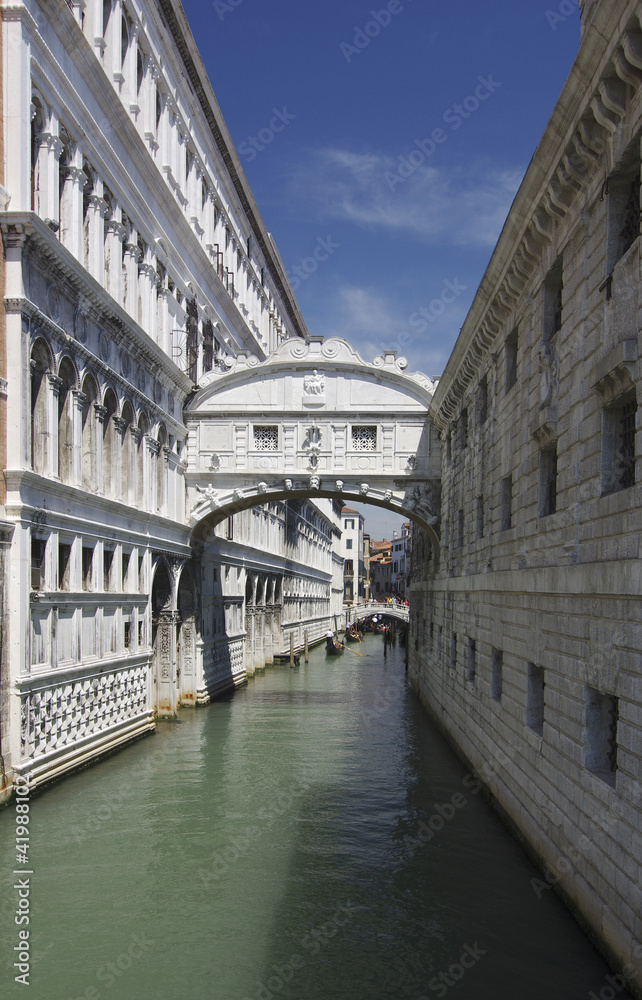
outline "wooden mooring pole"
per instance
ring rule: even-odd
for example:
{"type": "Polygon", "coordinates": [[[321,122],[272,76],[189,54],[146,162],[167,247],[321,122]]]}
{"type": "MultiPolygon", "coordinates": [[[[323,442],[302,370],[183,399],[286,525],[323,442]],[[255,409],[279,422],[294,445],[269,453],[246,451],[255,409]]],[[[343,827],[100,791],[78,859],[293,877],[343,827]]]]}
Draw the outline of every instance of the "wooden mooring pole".
{"type": "Polygon", "coordinates": [[[294,637],[293,632],[290,632],[290,668],[294,667],[294,637]]]}
{"type": "Polygon", "coordinates": [[[309,661],[309,647],[308,630],[304,630],[304,662],[307,664],[309,661]]]}

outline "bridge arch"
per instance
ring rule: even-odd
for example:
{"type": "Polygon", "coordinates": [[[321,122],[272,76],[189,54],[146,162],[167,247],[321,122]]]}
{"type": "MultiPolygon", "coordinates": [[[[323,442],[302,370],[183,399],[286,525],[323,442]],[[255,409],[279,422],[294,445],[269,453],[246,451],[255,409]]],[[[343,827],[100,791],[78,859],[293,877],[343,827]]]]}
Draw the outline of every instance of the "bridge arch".
{"type": "Polygon", "coordinates": [[[308,343],[289,339],[263,362],[244,353],[227,361],[225,370],[207,373],[184,412],[192,442],[186,473],[188,516],[194,542],[203,541],[218,523],[238,512],[258,504],[315,497],[372,504],[390,510],[420,525],[428,533],[438,558],[439,538],[441,461],[439,435],[428,413],[436,383],[422,373],[406,373],[407,362],[390,349],[368,364],[346,340],[313,338],[308,343]]]}

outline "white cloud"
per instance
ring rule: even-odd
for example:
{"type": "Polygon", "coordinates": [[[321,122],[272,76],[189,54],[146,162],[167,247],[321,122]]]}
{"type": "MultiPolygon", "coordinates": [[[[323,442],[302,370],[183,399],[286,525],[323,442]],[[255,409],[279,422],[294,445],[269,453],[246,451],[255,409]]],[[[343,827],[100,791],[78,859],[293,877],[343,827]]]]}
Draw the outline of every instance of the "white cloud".
{"type": "Polygon", "coordinates": [[[429,243],[446,242],[456,245],[494,246],[522,177],[521,171],[501,170],[485,159],[465,167],[442,168],[425,163],[417,168],[404,180],[398,183],[390,179],[398,176],[399,160],[379,153],[358,153],[333,147],[309,152],[306,162],[293,166],[289,186],[294,205],[304,206],[319,220],[327,221],[336,219],[366,228],[411,233],[429,243]]]}
{"type": "MultiPolygon", "coordinates": [[[[366,362],[370,362],[385,349],[395,348],[399,356],[407,357],[409,371],[422,371],[432,377],[441,373],[452,349],[455,337],[466,315],[466,305],[455,303],[427,331],[419,332],[408,323],[415,310],[396,302],[372,287],[343,285],[323,302],[323,328],[319,330],[326,337],[339,337],[350,342],[366,362]]],[[[426,305],[440,289],[426,295],[426,305]]]]}

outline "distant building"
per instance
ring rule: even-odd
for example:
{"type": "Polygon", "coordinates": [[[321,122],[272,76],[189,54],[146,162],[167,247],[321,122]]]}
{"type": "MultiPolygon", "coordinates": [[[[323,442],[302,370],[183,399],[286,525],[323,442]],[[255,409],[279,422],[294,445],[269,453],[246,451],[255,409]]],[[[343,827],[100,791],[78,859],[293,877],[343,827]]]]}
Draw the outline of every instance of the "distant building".
{"type": "Polygon", "coordinates": [[[344,603],[350,604],[359,599],[365,597],[366,591],[366,582],[364,555],[364,516],[357,511],[347,507],[343,507],[341,512],[342,520],[342,529],[341,550],[344,560],[344,603]]]}
{"type": "Polygon", "coordinates": [[[393,541],[385,540],[381,541],[372,541],[370,545],[370,584],[371,596],[375,599],[385,596],[389,596],[391,592],[392,574],[392,553],[393,541]]]}
{"type": "Polygon", "coordinates": [[[411,522],[404,522],[400,536],[393,532],[391,586],[392,592],[405,599],[409,588],[411,537],[411,522]]]}

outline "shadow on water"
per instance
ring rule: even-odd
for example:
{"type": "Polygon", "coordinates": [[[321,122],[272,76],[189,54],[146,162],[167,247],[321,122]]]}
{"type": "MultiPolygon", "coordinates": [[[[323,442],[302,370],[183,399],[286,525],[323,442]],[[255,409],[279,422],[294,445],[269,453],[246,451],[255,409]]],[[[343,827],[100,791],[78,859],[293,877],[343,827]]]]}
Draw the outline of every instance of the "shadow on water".
{"type": "Polygon", "coordinates": [[[394,1000],[452,995],[483,1000],[579,1000],[607,986],[608,968],[546,882],[479,793],[478,781],[466,770],[431,725],[416,697],[402,686],[402,657],[394,652],[383,665],[379,648],[366,665],[343,663],[349,672],[367,670],[368,689],[360,692],[367,707],[351,721],[356,725],[350,739],[353,750],[329,785],[306,796],[293,820],[296,835],[285,895],[272,926],[270,955],[246,1000],[328,1000],[394,1000]]]}

